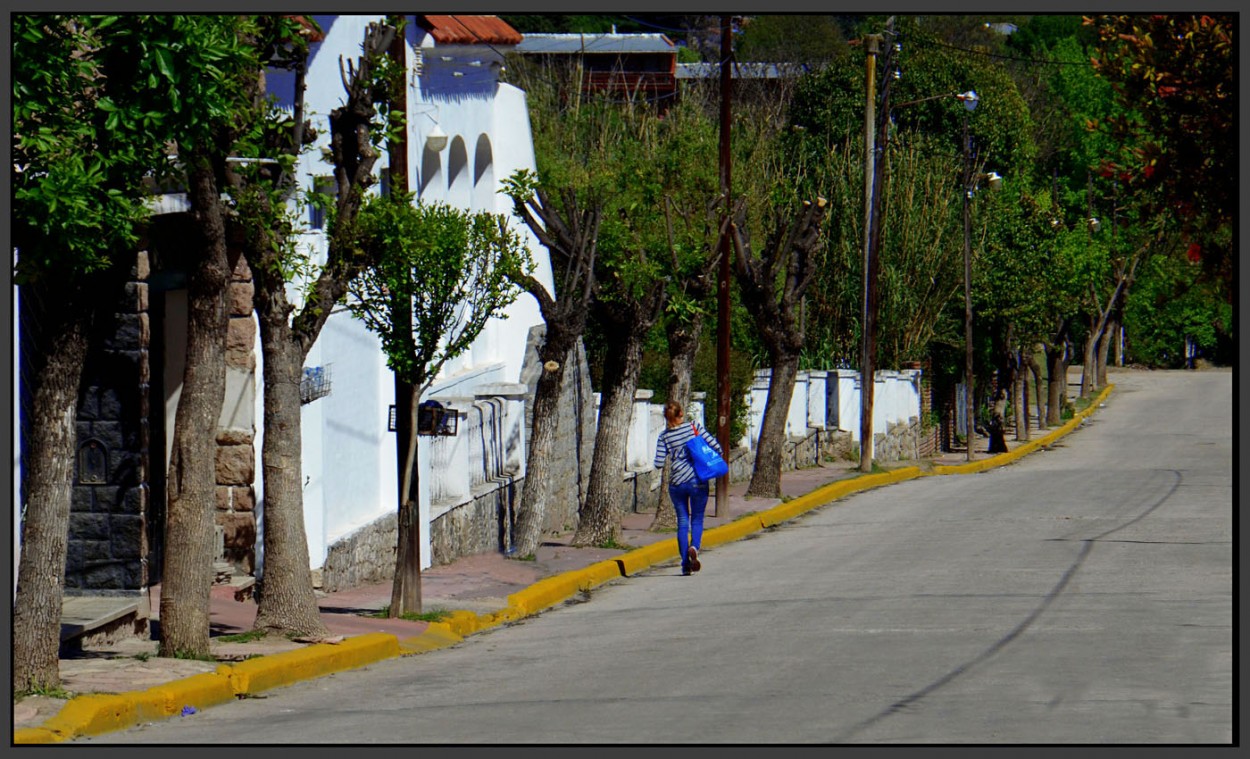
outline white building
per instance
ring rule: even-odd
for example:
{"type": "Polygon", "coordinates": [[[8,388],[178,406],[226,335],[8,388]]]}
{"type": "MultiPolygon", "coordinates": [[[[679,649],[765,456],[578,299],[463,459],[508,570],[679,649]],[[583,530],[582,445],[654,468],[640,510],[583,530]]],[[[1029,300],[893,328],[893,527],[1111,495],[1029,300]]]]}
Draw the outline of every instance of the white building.
{"type": "MultiPolygon", "coordinates": [[[[464,209],[511,215],[512,201],[498,192],[504,179],[517,170],[536,168],[524,92],[499,80],[504,54],[521,37],[495,17],[418,16],[407,25],[409,186],[423,202],[440,202],[464,209]]],[[[323,566],[330,546],[351,533],[397,511],[397,444],[395,432],[388,432],[388,418],[394,399],[394,381],[376,337],[346,312],[332,315],[307,357],[306,367],[323,367],[331,379],[331,393],[302,407],[304,506],[311,569],[323,566]]],[[[503,317],[491,321],[469,352],[448,363],[425,397],[474,396],[483,386],[519,382],[528,330],[543,321],[534,300],[523,293],[503,317]]],[[[330,167],[321,160],[321,147],[328,147],[327,117],[344,99],[338,63],[358,55],[367,24],[385,19],[381,16],[313,16],[326,36],[311,52],[304,107],[320,133],[319,142],[303,156],[299,170],[309,190],[318,177],[329,177],[330,167]]],[[[431,488],[439,488],[444,472],[431,472],[430,450],[436,439],[422,438],[419,459],[423,565],[430,566],[431,488]]],[[[512,223],[529,241],[539,280],[552,289],[547,253],[520,222],[512,223]]],[[[257,496],[264,492],[260,465],[262,401],[259,391],[255,395],[257,496]]],[[[303,243],[313,255],[324,259],[326,240],[322,231],[312,228],[303,243]]],[[[389,156],[377,161],[378,174],[385,174],[389,156]]]]}

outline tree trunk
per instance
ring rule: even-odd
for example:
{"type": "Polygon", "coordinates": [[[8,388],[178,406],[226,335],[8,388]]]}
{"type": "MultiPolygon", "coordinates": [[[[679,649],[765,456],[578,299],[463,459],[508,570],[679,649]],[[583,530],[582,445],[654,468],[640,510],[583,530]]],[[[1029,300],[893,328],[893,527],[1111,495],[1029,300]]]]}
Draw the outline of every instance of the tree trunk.
{"type": "Polygon", "coordinates": [[[1014,374],[1011,392],[1011,403],[1013,407],[1016,432],[1016,441],[1026,441],[1030,439],[1028,412],[1028,368],[1024,360],[1024,350],[1021,346],[1016,354],[1016,365],[1018,369],[1014,374]]]}
{"type": "MultiPolygon", "coordinates": [[[[689,413],[693,369],[703,325],[702,317],[696,316],[689,322],[685,323],[670,319],[666,326],[666,330],[670,363],[670,371],[667,388],[667,399],[677,401],[689,413]]],[[[666,464],[661,472],[660,492],[655,517],[648,529],[652,531],[675,529],[677,525],[675,510],[668,494],[668,486],[671,464],[666,464]]]]}
{"type": "Polygon", "coordinates": [[[23,363],[28,362],[31,392],[30,423],[22,429],[27,449],[23,458],[21,549],[12,625],[12,680],[14,692],[59,686],[60,623],[76,445],[76,416],[78,396],[88,345],[89,312],[81,303],[69,304],[61,282],[21,286],[22,327],[31,339],[23,344],[23,363]]]}
{"type": "MultiPolygon", "coordinates": [[[[285,308],[277,307],[285,301],[276,299],[267,296],[257,299],[263,357],[264,413],[264,437],[262,449],[263,493],[263,586],[254,627],[258,630],[307,636],[327,635],[328,631],[321,620],[312,584],[308,544],[303,515],[301,396],[303,353],[291,332],[285,308]]],[[[257,282],[257,293],[264,288],[257,282]]]]}
{"type": "Polygon", "coordinates": [[[1048,397],[1046,422],[1047,426],[1056,426],[1061,424],[1061,414],[1067,390],[1067,362],[1065,358],[1065,345],[1061,343],[1057,346],[1047,345],[1046,350],[1048,381],[1048,397]]]}
{"type": "Polygon", "coordinates": [[[1115,340],[1119,327],[1118,322],[1113,318],[1108,321],[1100,338],[1098,346],[1098,364],[1097,381],[1099,387],[1104,387],[1108,384],[1107,371],[1111,343],[1115,340]]]}
{"type": "Polygon", "coordinates": [[[1100,320],[1096,317],[1090,317],[1089,332],[1084,342],[1082,359],[1083,361],[1081,387],[1080,393],[1082,397],[1089,397],[1097,388],[1097,345],[1099,337],[1100,320]]]}
{"type": "Polygon", "coordinates": [[[216,480],[216,437],[225,395],[225,349],[228,324],[227,291],[231,269],[228,259],[222,207],[215,179],[206,159],[194,160],[187,187],[198,241],[198,253],[188,281],[188,320],[185,374],[175,419],[175,429],[167,483],[168,495],[165,538],[166,562],[163,573],[160,603],[161,656],[187,655],[200,658],[209,654],[209,608],[212,580],[213,520],[216,480]]]}
{"type": "Polygon", "coordinates": [[[396,569],[393,576],[391,601],[389,613],[390,618],[398,618],[406,612],[422,613],[419,488],[417,417],[419,410],[419,396],[423,391],[421,385],[408,385],[410,394],[406,405],[409,410],[408,435],[404,442],[402,464],[400,470],[400,503],[397,519],[396,569]]]}
{"type": "Polygon", "coordinates": [[[786,440],[785,425],[797,375],[798,353],[774,351],[768,394],[761,427],[752,475],[746,494],[753,497],[781,498],[780,486],[783,454],[786,440]]]}
{"type": "Polygon", "coordinates": [[[532,556],[540,544],[547,511],[547,504],[551,498],[552,464],[557,437],[563,376],[565,367],[578,336],[568,332],[560,325],[548,321],[543,345],[539,348],[539,359],[544,364],[535,391],[525,477],[514,533],[513,545],[507,554],[519,558],[532,556]]]}
{"type": "Polygon", "coordinates": [[[641,364],[643,341],[647,329],[627,328],[624,344],[609,351],[604,370],[604,387],[586,500],[579,515],[579,523],[571,544],[577,546],[594,546],[615,541],[619,534],[624,490],[624,478],[630,422],[641,364]]]}
{"type": "Polygon", "coordinates": [[[1034,394],[1037,411],[1037,424],[1039,431],[1045,429],[1046,425],[1046,417],[1044,409],[1044,405],[1042,389],[1042,369],[1038,362],[1033,352],[1029,352],[1026,357],[1026,362],[1033,376],[1034,388],[1034,394]]]}

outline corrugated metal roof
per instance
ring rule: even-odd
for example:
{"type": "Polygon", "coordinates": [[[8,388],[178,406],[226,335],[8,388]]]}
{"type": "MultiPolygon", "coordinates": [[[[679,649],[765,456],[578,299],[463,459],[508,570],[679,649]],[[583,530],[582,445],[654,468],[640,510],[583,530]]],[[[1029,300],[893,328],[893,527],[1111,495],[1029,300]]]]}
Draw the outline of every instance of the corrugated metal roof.
{"type": "Polygon", "coordinates": [[[666,35],[657,33],[644,34],[526,34],[516,49],[520,53],[537,54],[614,53],[676,53],[676,46],[666,35]]]}
{"type": "MultiPolygon", "coordinates": [[[[750,62],[736,62],[731,65],[731,77],[745,79],[772,79],[798,76],[812,69],[807,64],[785,64],[750,62]]],[[[676,79],[704,79],[720,77],[720,64],[713,62],[700,62],[698,63],[677,63],[676,68],[676,79]]]]}
{"type": "Polygon", "coordinates": [[[522,35],[496,15],[419,15],[416,20],[420,26],[430,33],[437,44],[461,44],[516,45],[522,41],[522,35]]]}

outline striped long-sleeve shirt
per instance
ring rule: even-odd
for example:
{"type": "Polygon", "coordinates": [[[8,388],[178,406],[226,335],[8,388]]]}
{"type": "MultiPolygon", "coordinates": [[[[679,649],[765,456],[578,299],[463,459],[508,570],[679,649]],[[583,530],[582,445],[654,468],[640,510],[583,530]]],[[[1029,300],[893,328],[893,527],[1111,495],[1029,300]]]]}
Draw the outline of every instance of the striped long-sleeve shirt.
{"type": "Polygon", "coordinates": [[[685,446],[686,442],[694,438],[696,433],[691,424],[696,427],[700,436],[714,449],[723,456],[719,442],[712,436],[697,422],[686,421],[676,427],[666,428],[658,437],[653,464],[657,469],[663,466],[666,459],[672,457],[672,466],[669,479],[670,485],[677,485],[696,480],[694,469],[685,446]]]}

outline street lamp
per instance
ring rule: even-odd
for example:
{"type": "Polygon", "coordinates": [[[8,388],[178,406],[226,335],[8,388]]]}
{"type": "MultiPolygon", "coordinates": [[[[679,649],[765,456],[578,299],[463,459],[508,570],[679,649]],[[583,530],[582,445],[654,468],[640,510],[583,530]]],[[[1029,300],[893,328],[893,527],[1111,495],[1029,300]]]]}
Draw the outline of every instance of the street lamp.
{"type": "MultiPolygon", "coordinates": [[[[863,315],[861,340],[860,447],[860,471],[871,472],[873,453],[873,427],[872,423],[875,339],[875,272],[880,244],[881,214],[879,210],[881,199],[882,169],[873,159],[878,147],[874,145],[873,103],[873,75],[875,68],[875,56],[882,39],[881,35],[868,35],[866,39],[868,51],[868,102],[866,112],[866,196],[864,255],[863,315]]],[[[979,105],[979,97],[973,89],[963,92],[948,92],[890,105],[888,84],[883,88],[882,137],[879,149],[883,154],[889,141],[888,125],[892,122],[892,113],[894,109],[941,98],[953,97],[963,103],[968,113],[979,105]]],[[[901,51],[901,45],[896,43],[888,49],[886,69],[892,69],[893,57],[890,53],[901,51]]],[[[995,174],[985,177],[995,189],[1002,178],[995,174]]],[[[965,204],[965,224],[970,247],[970,228],[967,221],[967,209],[965,204]]],[[[965,158],[967,154],[967,121],[965,112],[965,158]]],[[[892,34],[892,27],[886,31],[892,34]]]]}
{"type": "MultiPolygon", "coordinates": [[[[448,136],[441,128],[437,119],[426,110],[417,110],[419,114],[424,115],[433,122],[433,127],[426,135],[425,144],[427,148],[434,152],[440,152],[446,147],[448,140],[448,136]]],[[[435,104],[421,104],[413,107],[414,109],[421,108],[432,110],[437,114],[439,111],[439,106],[435,104]]]]}
{"type": "Polygon", "coordinates": [[[965,309],[966,456],[968,461],[973,461],[973,438],[975,426],[975,412],[973,387],[973,346],[971,284],[972,273],[971,262],[971,209],[970,202],[979,182],[984,179],[993,191],[1001,190],[1002,177],[995,172],[979,173],[974,168],[975,157],[972,150],[969,129],[968,114],[975,109],[979,99],[973,90],[955,96],[963,102],[967,110],[963,120],[963,145],[964,167],[962,190],[964,233],[964,285],[965,309]]]}

